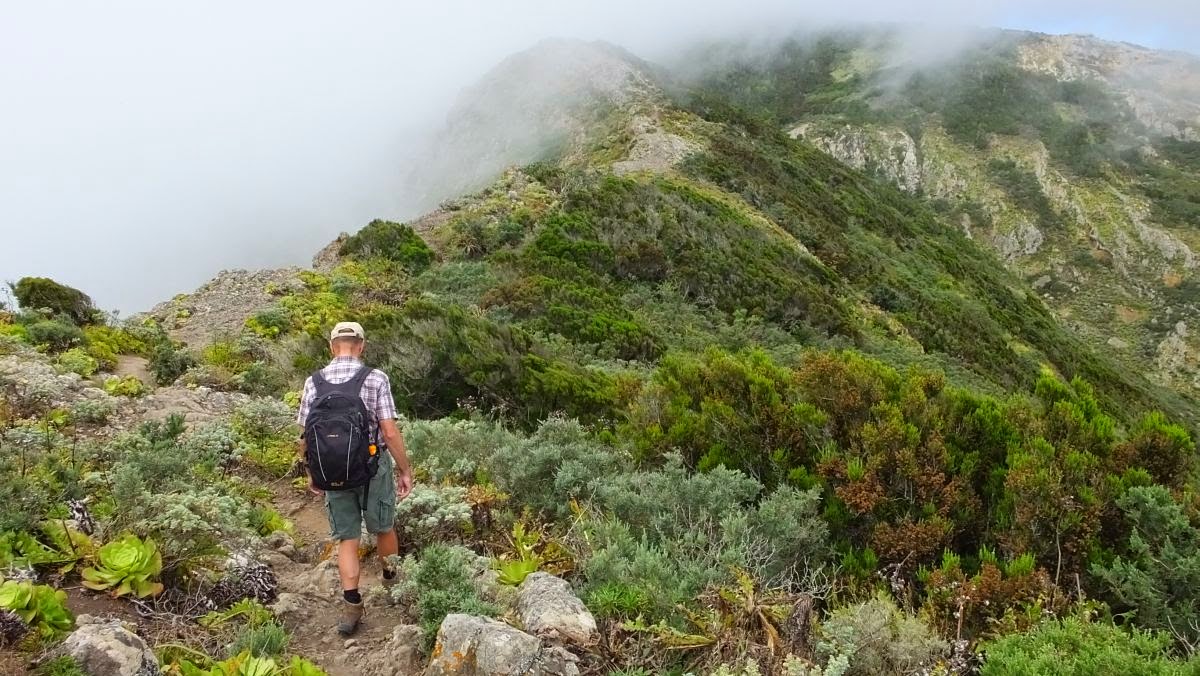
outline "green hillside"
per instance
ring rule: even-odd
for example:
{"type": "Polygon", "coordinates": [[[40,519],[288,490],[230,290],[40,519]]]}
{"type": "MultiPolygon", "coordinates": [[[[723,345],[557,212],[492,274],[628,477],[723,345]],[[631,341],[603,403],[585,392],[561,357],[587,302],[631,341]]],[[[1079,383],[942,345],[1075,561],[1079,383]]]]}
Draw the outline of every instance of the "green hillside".
{"type": "MultiPolygon", "coordinates": [[[[164,388],[239,392],[257,397],[234,413],[227,434],[248,451],[197,468],[180,459],[210,438],[152,425],[63,467],[69,439],[49,438],[32,475],[22,440],[60,415],[3,373],[6,492],[45,483],[39,501],[3,501],[0,544],[38,536],[87,482],[106,536],[124,529],[165,543],[166,583],[211,592],[212,563],[199,555],[232,548],[230,534],[170,537],[169,525],[127,513],[138,471],[197,479],[195,488],[174,480],[180,519],[219,499],[259,511],[257,531],[268,535],[271,499],[240,484],[287,475],[292,434],[278,410],[325,357],[327,330],[337,320],[355,318],[368,333],[367,361],[389,374],[420,484],[398,521],[412,589],[402,612],[432,635],[447,612],[503,612],[471,587],[468,549],[489,559],[503,580],[539,568],[564,575],[599,621],[604,640],[580,654],[583,673],[825,674],[1046,673],[1048,653],[1069,673],[1191,673],[1190,653],[1200,641],[1200,511],[1193,430],[1200,418],[1189,390],[1130,366],[1144,362],[1101,341],[1105,317],[1081,299],[1107,293],[1102,280],[1124,279],[1117,303],[1133,303],[1135,274],[1080,251],[1088,239],[1015,147],[1037,142],[1074,190],[1140,195],[1162,227],[1193,227],[1197,170],[1194,142],[1161,140],[1154,155],[1132,153],[1129,114],[1097,85],[1063,82],[1016,68],[1015,43],[1006,36],[934,74],[911,73],[898,88],[866,48],[872,37],[843,35],[814,42],[796,41],[750,59],[724,58],[667,82],[643,72],[636,94],[591,114],[586,132],[558,154],[520,168],[408,225],[377,220],[341,241],[328,264],[265,290],[273,298],[233,334],[186,348],[168,338],[188,317],[186,296],[144,325],[104,326],[29,307],[3,315],[3,359],[53,360],[62,369],[118,353],[147,355],[164,388]],[[806,120],[818,129],[898,127],[987,185],[964,182],[960,197],[903,189],[883,165],[854,168],[827,154],[822,133],[789,134],[806,120]],[[1004,260],[989,233],[1018,211],[1052,244],[1019,261],[1004,260]],[[1079,293],[1031,283],[1039,257],[1087,268],[1079,293]]],[[[1190,276],[1152,302],[1185,313],[1190,276]]]]}

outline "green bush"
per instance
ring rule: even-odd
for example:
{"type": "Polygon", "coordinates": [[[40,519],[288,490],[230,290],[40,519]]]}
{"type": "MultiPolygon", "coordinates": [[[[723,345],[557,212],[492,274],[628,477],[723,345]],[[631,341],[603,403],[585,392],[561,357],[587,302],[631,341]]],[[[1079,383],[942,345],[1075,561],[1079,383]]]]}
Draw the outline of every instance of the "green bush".
{"type": "Polygon", "coordinates": [[[382,220],[374,220],[345,241],[339,251],[339,255],[360,258],[380,257],[399,262],[413,274],[421,272],[433,262],[435,254],[413,230],[410,226],[382,220]]]}
{"type": "Polygon", "coordinates": [[[88,377],[94,374],[99,368],[99,362],[88,354],[85,350],[78,348],[72,348],[60,354],[57,360],[58,365],[66,371],[78,374],[82,377],[88,377]]]}
{"type": "Polygon", "coordinates": [[[432,646],[442,621],[452,612],[490,616],[498,615],[499,609],[480,598],[473,581],[476,576],[488,568],[487,560],[462,547],[433,544],[421,550],[418,554],[405,557],[398,570],[400,580],[391,591],[393,599],[409,610],[424,631],[426,649],[432,646]]]}
{"type": "Polygon", "coordinates": [[[190,368],[196,365],[196,360],[178,344],[165,337],[158,341],[153,350],[149,359],[148,368],[154,376],[157,384],[163,386],[170,385],[190,368]]]}
{"type": "Polygon", "coordinates": [[[592,439],[578,421],[552,416],[542,423],[530,437],[513,440],[500,446],[488,461],[488,474],[499,488],[512,495],[521,504],[529,506],[549,517],[564,518],[570,516],[570,502],[588,497],[595,480],[622,473],[630,464],[630,459],[622,460],[610,449],[592,439]]]}
{"type": "Polygon", "coordinates": [[[79,327],[69,322],[61,320],[40,320],[26,326],[28,338],[33,344],[45,346],[52,352],[61,352],[82,344],[84,340],[84,333],[79,327]]]}
{"type": "Polygon", "coordinates": [[[981,672],[982,676],[1023,676],[1029,674],[1060,674],[1066,676],[1183,676],[1196,673],[1200,666],[1196,661],[1185,663],[1170,658],[1167,651],[1170,644],[1170,636],[1161,632],[1126,631],[1103,621],[1091,621],[1083,617],[1073,616],[1058,620],[1050,620],[1025,633],[1010,635],[985,643],[981,651],[985,657],[981,672]]]}
{"type": "Polygon", "coordinates": [[[1129,534],[1112,563],[1096,563],[1091,570],[1116,610],[1129,613],[1136,624],[1142,627],[1173,632],[1180,640],[1193,645],[1200,643],[1200,629],[1195,621],[1200,615],[1200,530],[1192,524],[1183,508],[1174,501],[1169,491],[1163,486],[1133,487],[1116,500],[1129,534]]]}
{"type": "Polygon", "coordinates": [[[68,655],[63,655],[41,662],[33,672],[34,676],[87,676],[87,674],[74,658],[68,655]]]}
{"type": "Polygon", "coordinates": [[[21,308],[31,311],[49,309],[53,315],[62,315],[76,325],[84,325],[96,322],[98,313],[91,300],[87,295],[77,289],[58,283],[48,278],[34,277],[25,277],[10,285],[14,295],[21,308]]]}

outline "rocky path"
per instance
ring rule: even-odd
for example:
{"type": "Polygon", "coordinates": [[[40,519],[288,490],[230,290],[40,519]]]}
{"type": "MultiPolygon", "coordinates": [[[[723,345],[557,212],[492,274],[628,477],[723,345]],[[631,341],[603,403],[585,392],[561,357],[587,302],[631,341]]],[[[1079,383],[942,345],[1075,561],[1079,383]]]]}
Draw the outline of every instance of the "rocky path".
{"type": "Polygon", "coordinates": [[[322,667],[332,676],[377,676],[419,673],[420,667],[417,651],[421,636],[416,628],[407,625],[404,609],[387,604],[381,589],[381,566],[373,551],[364,553],[360,586],[367,605],[362,625],[352,638],[346,639],[337,634],[335,626],[340,608],[340,586],[322,498],[295,490],[289,484],[275,486],[275,506],[294,524],[295,548],[292,554],[285,545],[270,557],[269,562],[279,580],[280,595],[273,608],[292,634],[291,649],[322,667]]]}

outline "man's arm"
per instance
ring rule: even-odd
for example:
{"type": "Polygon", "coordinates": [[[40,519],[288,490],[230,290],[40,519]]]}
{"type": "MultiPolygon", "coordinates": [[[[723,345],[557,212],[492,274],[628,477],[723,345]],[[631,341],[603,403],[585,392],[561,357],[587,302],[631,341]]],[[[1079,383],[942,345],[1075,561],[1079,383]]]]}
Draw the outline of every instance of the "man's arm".
{"type": "Polygon", "coordinates": [[[394,419],[383,419],[378,422],[380,432],[383,437],[389,452],[395,461],[397,472],[396,481],[397,497],[402,499],[408,496],[412,488],[412,473],[404,442],[403,437],[394,419]]]}
{"type": "Polygon", "coordinates": [[[410,494],[412,487],[412,472],[403,437],[395,421],[397,414],[395,404],[390,389],[390,382],[386,374],[380,372],[382,376],[377,395],[376,416],[380,434],[395,462],[397,472],[396,481],[397,497],[403,499],[410,494]]]}

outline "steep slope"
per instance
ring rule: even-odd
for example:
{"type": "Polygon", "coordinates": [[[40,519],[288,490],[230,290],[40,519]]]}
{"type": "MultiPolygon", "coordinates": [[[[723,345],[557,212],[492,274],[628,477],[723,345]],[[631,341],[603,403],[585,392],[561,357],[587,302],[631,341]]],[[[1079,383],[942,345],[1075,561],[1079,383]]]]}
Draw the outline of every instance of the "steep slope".
{"type": "MultiPolygon", "coordinates": [[[[788,50],[685,86],[608,46],[555,43],[512,58],[476,90],[497,101],[452,135],[482,141],[480,119],[520,114],[524,79],[568,64],[559,84],[583,98],[530,95],[528,114],[547,123],[551,146],[527,130],[503,131],[478,161],[482,189],[450,199],[410,225],[377,220],[325,247],[311,270],[229,275],[126,326],[78,325],[35,307],[0,315],[0,493],[0,563],[59,588],[75,582],[64,562],[91,562],[88,548],[132,532],[161,546],[162,564],[147,573],[166,587],[139,627],[165,664],[229,670],[255,644],[312,658],[332,673],[416,673],[425,662],[457,669],[471,660],[447,634],[497,616],[536,633],[539,618],[525,610],[532,570],[563,575],[600,623],[576,644],[558,645],[562,631],[536,638],[492,622],[505,653],[529,665],[552,656],[557,673],[972,673],[982,659],[1023,674],[1041,653],[1180,672],[1177,652],[1197,643],[1197,468],[1194,402],[1148,380],[1064,320],[1059,287],[1023,279],[1024,265],[1076,242],[1063,203],[1084,184],[1119,199],[1148,199],[1145,177],[1184,180],[1189,147],[1160,142],[1159,176],[1102,143],[1078,153],[1063,118],[1027,104],[1086,94],[1041,74],[1027,81],[1005,61],[1011,41],[986,54],[983,80],[1006,82],[1021,105],[977,115],[970,83],[933,80],[873,93],[860,81],[878,60],[830,41],[788,50]],[[418,477],[413,495],[396,507],[404,554],[395,590],[368,590],[368,626],[345,644],[322,625],[337,601],[336,568],[322,539],[320,503],[294,475],[296,389],[328,357],[328,327],[349,317],[367,327],[367,361],[388,373],[418,477]],[[138,405],[136,383],[104,382],[120,399],[103,412],[82,400],[107,398],[57,371],[88,371],[132,353],[147,357],[161,387],[138,405]],[[44,546],[84,494],[90,499],[93,535],[44,546]],[[1007,231],[1024,231],[1006,266],[996,252],[1007,231]],[[1132,634],[1095,611],[1098,603],[1149,633],[1132,634]],[[929,146],[956,163],[928,175],[929,146]],[[857,143],[846,164],[828,154],[857,143]],[[1042,187],[1060,179],[1064,198],[1042,187]],[[507,158],[523,165],[489,173],[507,158]]],[[[1112,254],[1103,271],[1135,294],[1142,262],[1112,254]]],[[[314,674],[316,666],[293,662],[283,673],[314,674]]],[[[565,609],[593,621],[572,595],[565,609]]]]}
{"type": "Polygon", "coordinates": [[[1199,319],[1195,282],[1200,204],[1196,138],[1200,123],[1200,59],[1076,36],[995,33],[935,65],[893,66],[899,35],[865,33],[808,38],[781,46],[770,56],[719,64],[700,86],[732,95],[843,162],[889,180],[908,193],[927,197],[969,236],[992,249],[1088,341],[1191,397],[1196,394],[1197,345],[1193,329],[1199,319]],[[761,83],[753,97],[739,88],[748,70],[761,83]]]}

